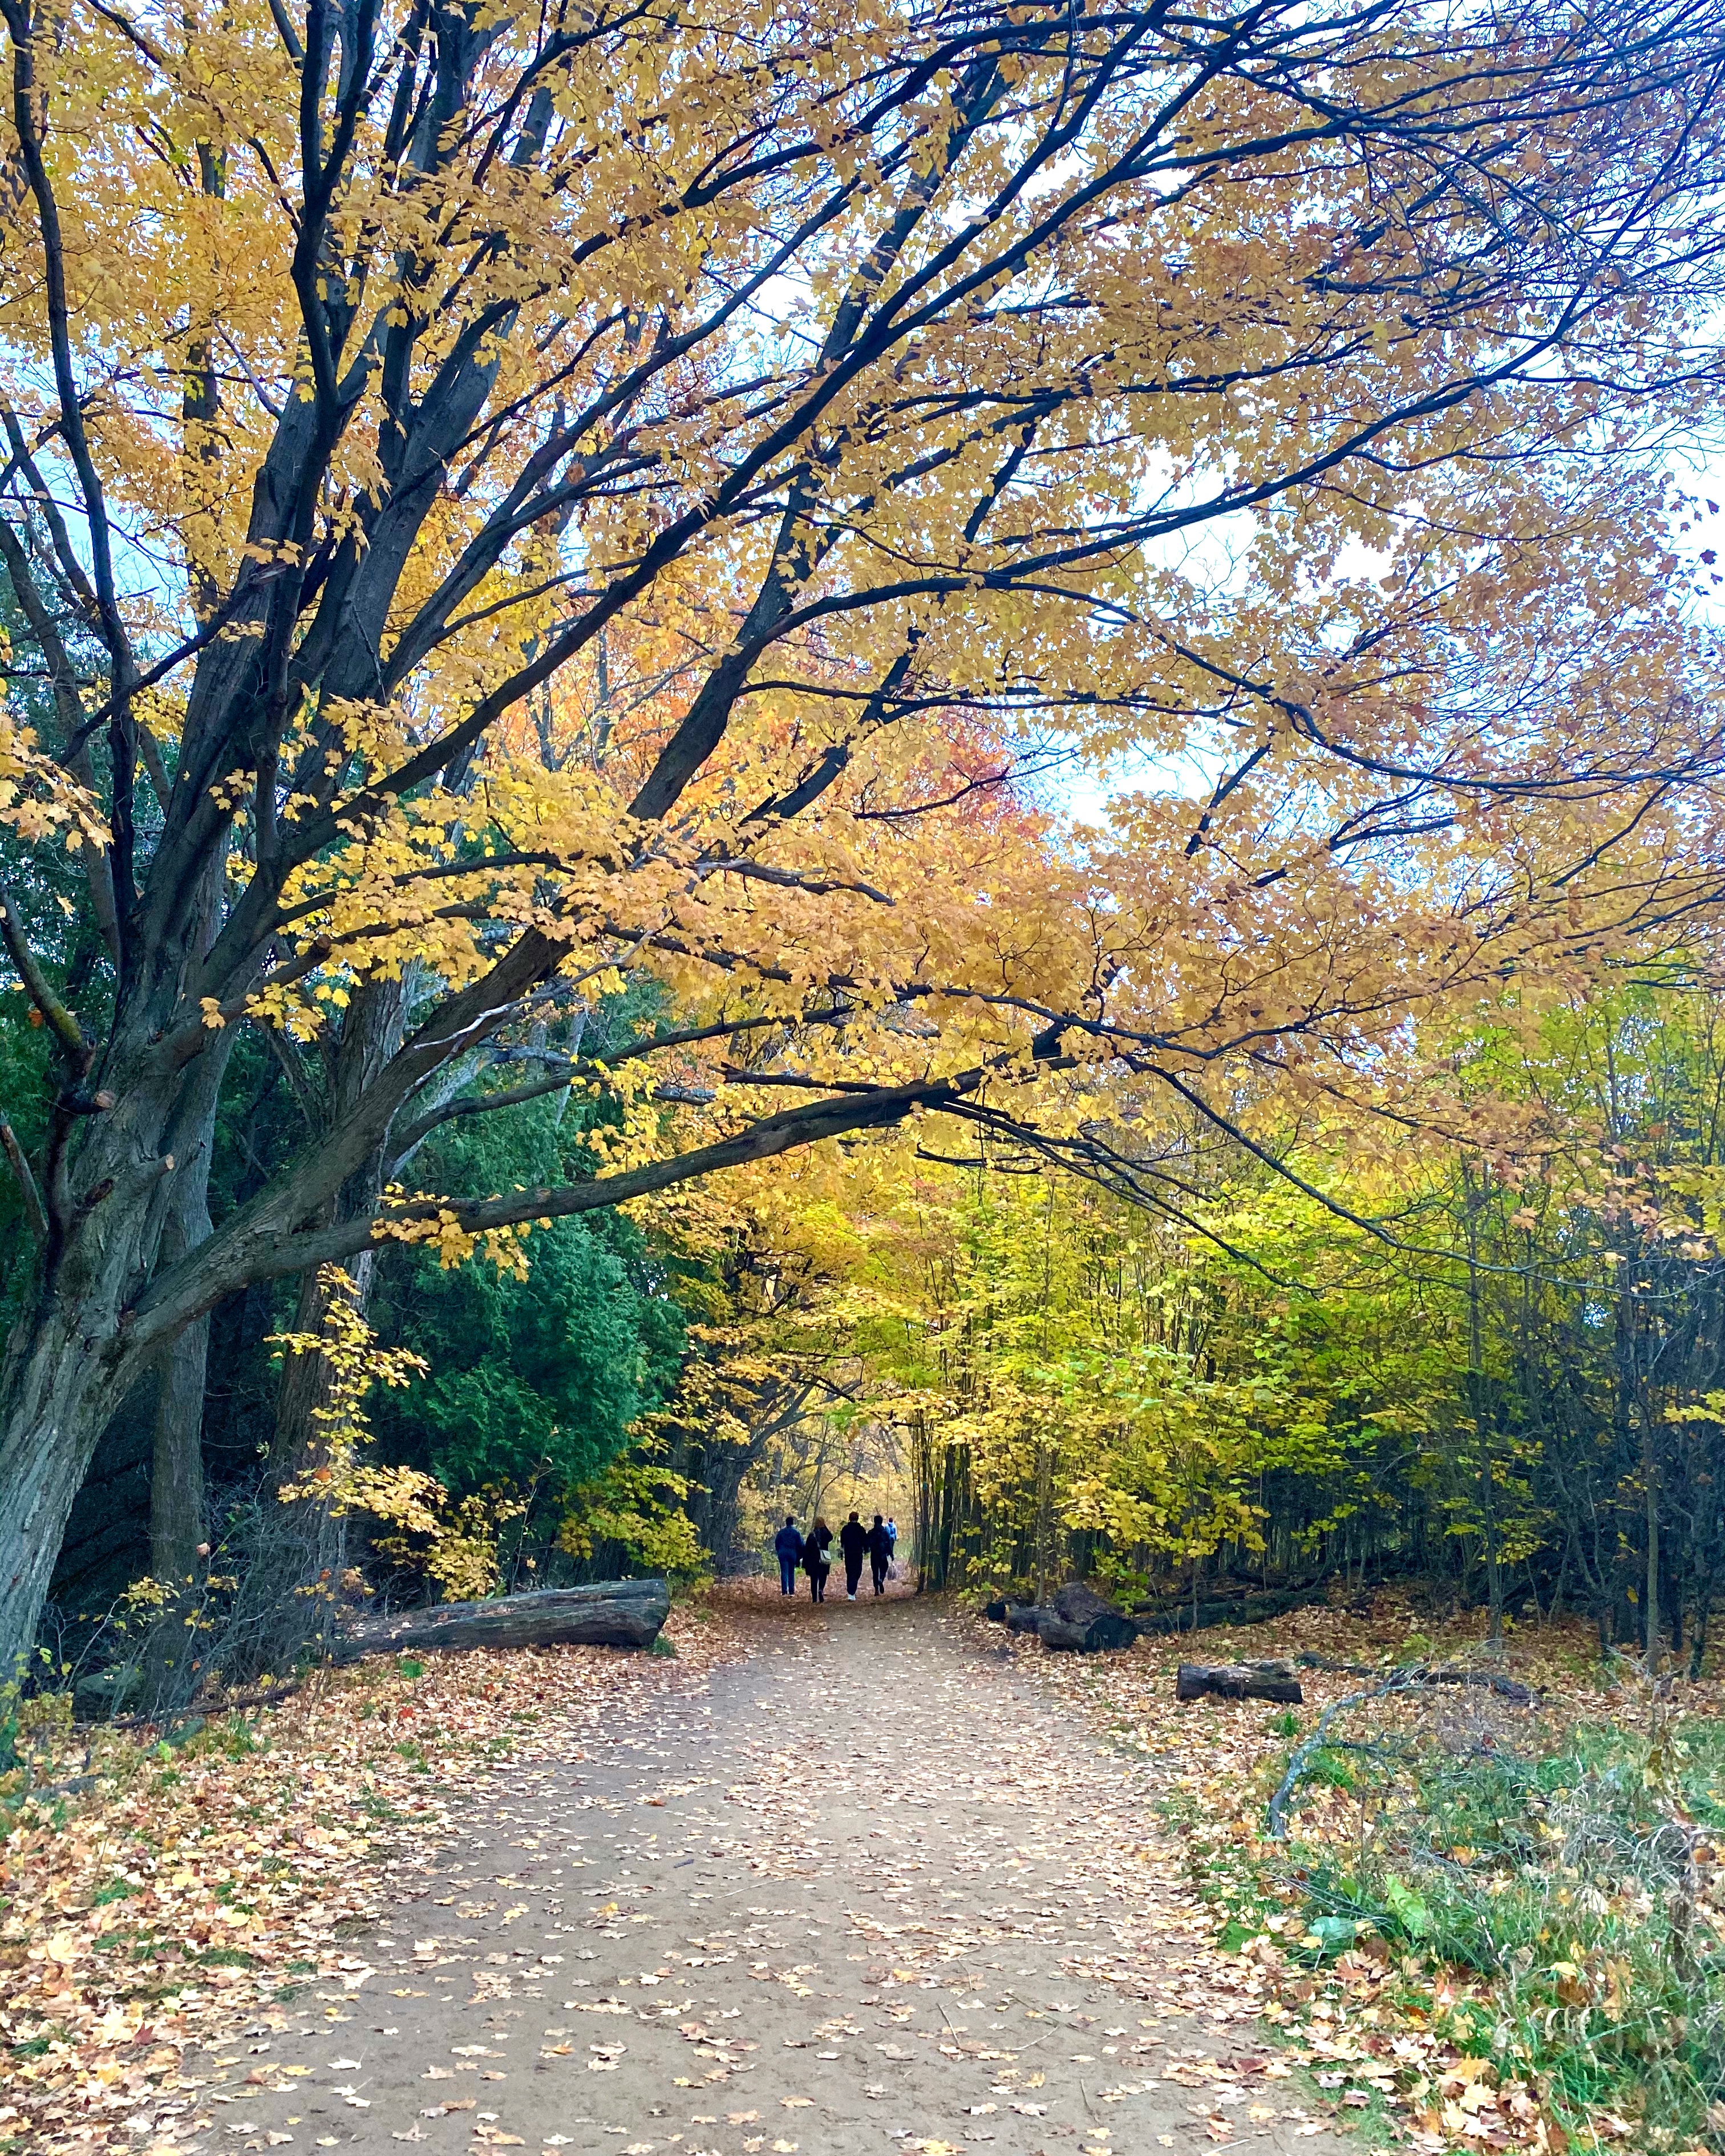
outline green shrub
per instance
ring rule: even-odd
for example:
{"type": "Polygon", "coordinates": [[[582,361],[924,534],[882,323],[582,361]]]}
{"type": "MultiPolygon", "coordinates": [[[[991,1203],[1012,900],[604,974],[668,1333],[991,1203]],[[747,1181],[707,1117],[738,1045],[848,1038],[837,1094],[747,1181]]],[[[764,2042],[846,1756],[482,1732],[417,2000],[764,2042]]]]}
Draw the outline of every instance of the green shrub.
{"type": "Polygon", "coordinates": [[[1345,1790],[1358,1815],[1352,1834],[1318,1834],[1308,1798],[1304,1837],[1297,1796],[1280,1885],[1296,1892],[1305,1928],[1288,1928],[1291,1950],[1311,1964],[1326,1963],[1370,1934],[1399,1949],[1405,1969],[1436,1964],[1466,1972],[1486,1985],[1490,2018],[1445,2008],[1436,1992],[1419,2002],[1432,2026],[1474,2052],[1489,2049],[1502,2072],[1542,2087],[1568,2125],[1604,2106],[1645,2124],[1649,2146],[1693,2145],[1707,2130],[1709,2108],[1725,2102],[1725,1909],[1709,1896],[1710,1866],[1697,1863],[1697,1843],[1716,1822],[1725,1825],[1725,1723],[1693,1726],[1681,1741],[1613,1727],[1575,1728],[1556,1752],[1530,1759],[1482,1743],[1464,1751],[1395,1737],[1327,1746],[1311,1756],[1301,1787],[1345,1790]]]}

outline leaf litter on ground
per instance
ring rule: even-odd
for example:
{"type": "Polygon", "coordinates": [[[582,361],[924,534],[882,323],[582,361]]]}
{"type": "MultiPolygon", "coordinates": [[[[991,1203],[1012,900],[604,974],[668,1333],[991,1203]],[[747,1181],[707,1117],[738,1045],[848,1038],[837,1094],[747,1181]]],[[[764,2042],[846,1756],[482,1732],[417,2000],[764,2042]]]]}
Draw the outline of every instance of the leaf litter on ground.
{"type": "Polygon", "coordinates": [[[353,1999],[377,1972],[343,1943],[382,1915],[430,1868],[458,1819],[507,1766],[527,1758],[581,1758],[620,1705],[673,1683],[694,1685],[733,1647],[722,1614],[680,1606],[666,1628],[676,1659],[583,1646],[371,1660],[350,1669],[323,1671],[280,1705],[229,1714],[218,1700],[200,1703],[192,1734],[171,1743],[155,1728],[80,1731],[33,1764],[39,1789],[0,1808],[0,2148],[87,2151],[114,2141],[147,2152],[164,2143],[151,2123],[170,2111],[181,2136],[210,2125],[205,2092],[227,2084],[284,2090],[304,2068],[279,2068],[267,2058],[288,1998],[353,1999]],[[194,2076],[187,2054],[233,2052],[194,2076]]]}
{"type": "MultiPolygon", "coordinates": [[[[1142,1852],[1169,1888],[1150,1917],[1172,1957],[1153,1987],[1165,2005],[1201,2015],[1213,2025],[1260,2016],[1280,2034],[1280,2055],[1260,2060],[1192,2059],[1165,2064],[1163,2076],[1194,2087],[1301,2069],[1326,2098],[1386,2140],[1428,2151],[1528,2148],[1560,2156],[1574,2138],[1599,2149],[1637,2145],[1693,2156],[1725,2146],[1725,2106],[1714,2105],[1707,2134],[1683,2136],[1658,2118],[1627,2118],[1608,2101],[1577,2101],[1544,2075],[1506,2070],[1503,1999],[1490,1975],[1347,1919],[1333,1934],[1307,1928],[1307,1883],[1329,1862],[1343,1872],[1359,1853],[1366,1799],[1337,1782],[1301,1786],[1291,1848],[1268,1840],[1267,1804],[1296,1745],[1327,1710],[1418,1662],[1512,1677],[1537,1694],[1522,1705],[1479,1686],[1421,1687],[1373,1697],[1335,1736],[1363,1749],[1538,1762],[1562,1755],[1579,1727],[1645,1728],[1648,1752],[1684,1751],[1683,1728],[1725,1733],[1725,1691],[1717,1681],[1645,1683],[1625,1657],[1603,1670],[1591,1626],[1565,1620],[1517,1632],[1506,1646],[1487,1646],[1483,1612],[1434,1626],[1399,1595],[1383,1592],[1348,1610],[1320,1604],[1258,1625],[1206,1630],[1199,1645],[1179,1638],[1142,1640],[1127,1653],[1090,1656],[1050,1653],[1033,1638],[976,1624],[973,1635],[1059,1699],[1084,1710],[1122,1752],[1153,1766],[1164,1829],[1142,1852]],[[1177,1664],[1296,1658],[1304,1654],[1350,1668],[1300,1667],[1305,1703],[1292,1714],[1259,1702],[1174,1699],[1177,1664]]],[[[1699,1902],[1718,1942],[1725,1934],[1724,1834],[1696,1839],[1699,1902]]],[[[1692,1819],[1675,1797],[1666,1807],[1680,1821],[1692,1819]]],[[[1440,1855],[1471,1861],[1479,1854],[1466,1848],[1440,1855]]]]}

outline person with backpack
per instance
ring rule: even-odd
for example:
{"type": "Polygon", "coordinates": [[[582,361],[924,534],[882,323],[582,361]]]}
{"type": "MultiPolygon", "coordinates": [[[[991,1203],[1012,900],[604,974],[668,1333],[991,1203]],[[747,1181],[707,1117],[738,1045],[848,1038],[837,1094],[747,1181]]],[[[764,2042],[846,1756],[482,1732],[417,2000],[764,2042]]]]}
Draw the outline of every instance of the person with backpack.
{"type": "Polygon", "coordinates": [[[863,1561],[868,1547],[868,1532],[861,1525],[858,1513],[854,1510],[839,1533],[839,1541],[845,1560],[848,1600],[854,1602],[856,1598],[863,1561]]]}
{"type": "Polygon", "coordinates": [[[804,1548],[803,1538],[795,1527],[793,1516],[787,1515],[783,1525],[775,1536],[774,1546],[780,1566],[782,1595],[789,1596],[794,1594],[794,1574],[802,1560],[804,1548]]]}
{"type": "Polygon", "coordinates": [[[876,1512],[867,1537],[867,1548],[870,1563],[874,1590],[877,1596],[882,1594],[891,1561],[891,1544],[882,1516],[876,1512]]]}
{"type": "Polygon", "coordinates": [[[831,1531],[823,1518],[817,1517],[803,1545],[802,1563],[809,1580],[812,1601],[824,1604],[825,1583],[829,1567],[826,1553],[832,1540],[831,1531]]]}

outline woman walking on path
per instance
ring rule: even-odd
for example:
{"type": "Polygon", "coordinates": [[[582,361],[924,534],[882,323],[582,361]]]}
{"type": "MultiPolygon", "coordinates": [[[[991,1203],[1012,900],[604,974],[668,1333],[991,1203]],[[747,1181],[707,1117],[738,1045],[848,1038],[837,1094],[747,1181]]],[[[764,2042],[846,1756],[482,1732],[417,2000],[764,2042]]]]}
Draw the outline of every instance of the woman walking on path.
{"type": "Polygon", "coordinates": [[[858,1513],[854,1510],[839,1532],[839,1541],[845,1563],[847,1599],[855,1601],[865,1553],[868,1546],[868,1534],[861,1525],[858,1513]]]}
{"type": "Polygon", "coordinates": [[[824,1519],[818,1516],[803,1546],[803,1565],[809,1576],[812,1601],[824,1603],[825,1582],[829,1567],[825,1553],[832,1542],[832,1533],[824,1519]]]}
{"type": "Polygon", "coordinates": [[[867,1537],[867,1548],[870,1563],[874,1592],[877,1595],[882,1594],[890,1565],[892,1544],[881,1515],[876,1513],[867,1537]]]}

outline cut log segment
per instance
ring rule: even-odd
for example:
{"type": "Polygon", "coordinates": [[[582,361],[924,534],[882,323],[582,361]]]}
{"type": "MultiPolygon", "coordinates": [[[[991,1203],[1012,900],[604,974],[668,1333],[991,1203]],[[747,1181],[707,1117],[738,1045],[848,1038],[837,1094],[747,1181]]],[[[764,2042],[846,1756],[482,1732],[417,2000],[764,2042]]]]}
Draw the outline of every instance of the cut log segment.
{"type": "Polygon", "coordinates": [[[541,1590],[488,1600],[449,1604],[352,1622],[338,1635],[333,1646],[334,1659],[342,1663],[377,1653],[586,1644],[646,1648],[653,1645],[669,1614],[670,1585],[661,1577],[541,1590]]]}
{"type": "Polygon", "coordinates": [[[1291,1666],[1284,1661],[1217,1666],[1181,1664],[1177,1671],[1176,1700],[1188,1702],[1209,1695],[1230,1699],[1250,1699],[1290,1704],[1303,1704],[1303,1692],[1291,1666]]]}
{"type": "MultiPolygon", "coordinates": [[[[1053,1610],[1062,1625],[1081,1630],[1084,1635],[1083,1651],[1118,1651],[1132,1646],[1138,1635],[1137,1625],[1086,1582],[1073,1582],[1062,1586],[1054,1598],[1053,1610]]],[[[1045,1644],[1056,1644],[1044,1632],[1045,1644]]]]}
{"type": "Polygon", "coordinates": [[[1047,1647],[1056,1650],[1082,1652],[1117,1651],[1132,1645],[1138,1635],[1136,1625],[1086,1583],[1071,1583],[1060,1589],[1050,1604],[1015,1604],[999,1599],[985,1605],[985,1614],[993,1621],[1004,1623],[1009,1631],[1035,1634],[1047,1647]]]}

